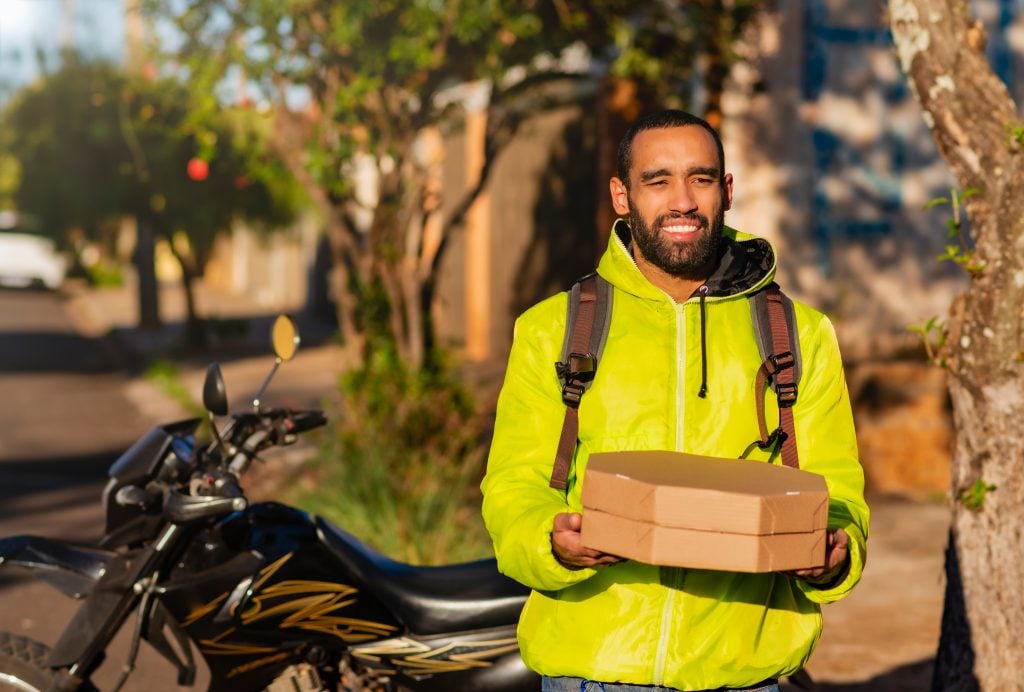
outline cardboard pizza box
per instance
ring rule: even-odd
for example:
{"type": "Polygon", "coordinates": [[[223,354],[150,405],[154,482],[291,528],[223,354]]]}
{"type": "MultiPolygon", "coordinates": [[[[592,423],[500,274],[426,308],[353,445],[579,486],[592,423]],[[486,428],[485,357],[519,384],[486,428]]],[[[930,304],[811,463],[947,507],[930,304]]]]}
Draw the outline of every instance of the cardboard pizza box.
{"type": "Polygon", "coordinates": [[[589,457],[582,489],[583,516],[582,541],[588,547],[650,564],[742,572],[771,572],[823,566],[829,497],[823,476],[757,461],[718,458],[663,451],[595,453],[589,457]]]}

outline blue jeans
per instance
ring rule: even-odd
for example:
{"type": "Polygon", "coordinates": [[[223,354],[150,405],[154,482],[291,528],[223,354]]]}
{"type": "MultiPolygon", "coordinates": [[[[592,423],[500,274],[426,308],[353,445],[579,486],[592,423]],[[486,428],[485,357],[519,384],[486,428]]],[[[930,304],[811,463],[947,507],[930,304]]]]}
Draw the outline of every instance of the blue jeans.
{"type": "MultiPolygon", "coordinates": [[[[541,692],[675,692],[675,688],[650,685],[642,685],[605,683],[570,677],[545,677],[542,680],[541,692]]],[[[777,681],[746,688],[721,688],[741,690],[745,692],[779,692],[780,688],[777,681]]]]}

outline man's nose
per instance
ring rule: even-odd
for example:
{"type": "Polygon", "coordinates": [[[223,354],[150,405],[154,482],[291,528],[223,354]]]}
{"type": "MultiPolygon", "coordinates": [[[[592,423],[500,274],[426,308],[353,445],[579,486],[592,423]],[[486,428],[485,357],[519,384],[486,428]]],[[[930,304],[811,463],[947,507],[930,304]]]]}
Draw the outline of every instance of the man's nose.
{"type": "Polygon", "coordinates": [[[673,186],[672,193],[669,200],[672,211],[687,214],[695,211],[697,207],[694,196],[685,182],[681,182],[673,186]]]}

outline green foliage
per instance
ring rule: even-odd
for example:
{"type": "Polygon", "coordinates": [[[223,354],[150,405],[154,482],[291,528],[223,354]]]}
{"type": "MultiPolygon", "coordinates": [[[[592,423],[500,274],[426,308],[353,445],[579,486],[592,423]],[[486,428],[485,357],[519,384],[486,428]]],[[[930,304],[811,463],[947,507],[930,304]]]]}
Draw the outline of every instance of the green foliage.
{"type": "Polygon", "coordinates": [[[948,332],[938,316],[933,316],[923,324],[907,327],[911,331],[917,333],[921,336],[928,360],[932,364],[945,367],[945,359],[941,356],[942,350],[946,343],[948,336],[948,332]]]}
{"type": "Polygon", "coordinates": [[[996,490],[997,486],[987,483],[979,478],[969,487],[960,492],[959,499],[966,509],[973,512],[980,512],[983,508],[987,493],[996,490]]]}
{"type": "Polygon", "coordinates": [[[108,261],[100,261],[90,266],[86,267],[90,284],[96,287],[121,287],[124,283],[124,275],[121,267],[108,261]]]}
{"type": "Polygon", "coordinates": [[[165,235],[184,230],[198,256],[203,257],[217,234],[228,230],[236,216],[277,225],[289,220],[294,212],[297,187],[277,161],[266,154],[259,118],[253,113],[216,112],[200,123],[193,116],[193,96],[179,81],[125,74],[110,64],[66,54],[61,69],[17,94],[4,115],[4,127],[11,133],[10,152],[20,164],[20,184],[13,196],[19,209],[38,217],[42,227],[60,243],[67,243],[67,232],[77,227],[96,240],[104,224],[118,216],[149,217],[165,235]],[[189,161],[201,158],[208,166],[208,175],[201,180],[189,175],[189,161]]]}
{"type": "Polygon", "coordinates": [[[970,274],[976,274],[982,272],[986,264],[976,258],[975,251],[963,230],[962,207],[965,200],[982,192],[980,188],[969,188],[961,192],[953,188],[950,198],[943,197],[932,199],[924,206],[925,210],[941,205],[950,204],[952,211],[952,217],[946,221],[947,237],[957,242],[947,244],[944,251],[936,259],[940,261],[948,260],[957,264],[970,274]]]}
{"type": "Polygon", "coordinates": [[[207,413],[201,403],[195,399],[182,382],[180,370],[176,364],[170,361],[158,360],[150,364],[144,373],[144,377],[179,405],[188,415],[205,418],[207,413]]]}
{"type": "Polygon", "coordinates": [[[1019,146],[1024,145],[1024,123],[1010,123],[1005,126],[1010,138],[1010,146],[1019,146]]]}
{"type": "MultiPolygon", "coordinates": [[[[20,176],[20,166],[16,158],[5,152],[6,147],[0,149],[0,211],[13,208],[13,196],[18,187],[20,176]]],[[[0,141],[0,146],[4,143],[0,141]]]]}
{"type": "Polygon", "coordinates": [[[481,558],[491,554],[491,545],[480,518],[478,485],[482,472],[481,424],[470,397],[445,365],[435,361],[434,367],[413,373],[384,342],[378,342],[363,367],[342,377],[340,385],[345,400],[339,415],[341,423],[327,433],[312,468],[313,487],[292,489],[290,500],[311,512],[320,513],[393,558],[418,564],[437,564],[481,558]]]}

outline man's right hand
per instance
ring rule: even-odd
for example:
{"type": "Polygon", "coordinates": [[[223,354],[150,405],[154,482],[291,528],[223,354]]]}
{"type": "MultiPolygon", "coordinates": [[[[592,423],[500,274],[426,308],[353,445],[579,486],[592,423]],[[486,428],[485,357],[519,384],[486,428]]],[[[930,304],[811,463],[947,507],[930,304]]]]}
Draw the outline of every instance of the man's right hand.
{"type": "Polygon", "coordinates": [[[594,568],[624,562],[623,558],[584,547],[581,542],[580,531],[582,524],[582,515],[578,513],[560,513],[555,516],[553,529],[551,533],[552,550],[555,557],[562,565],[570,569],[594,568]]]}

